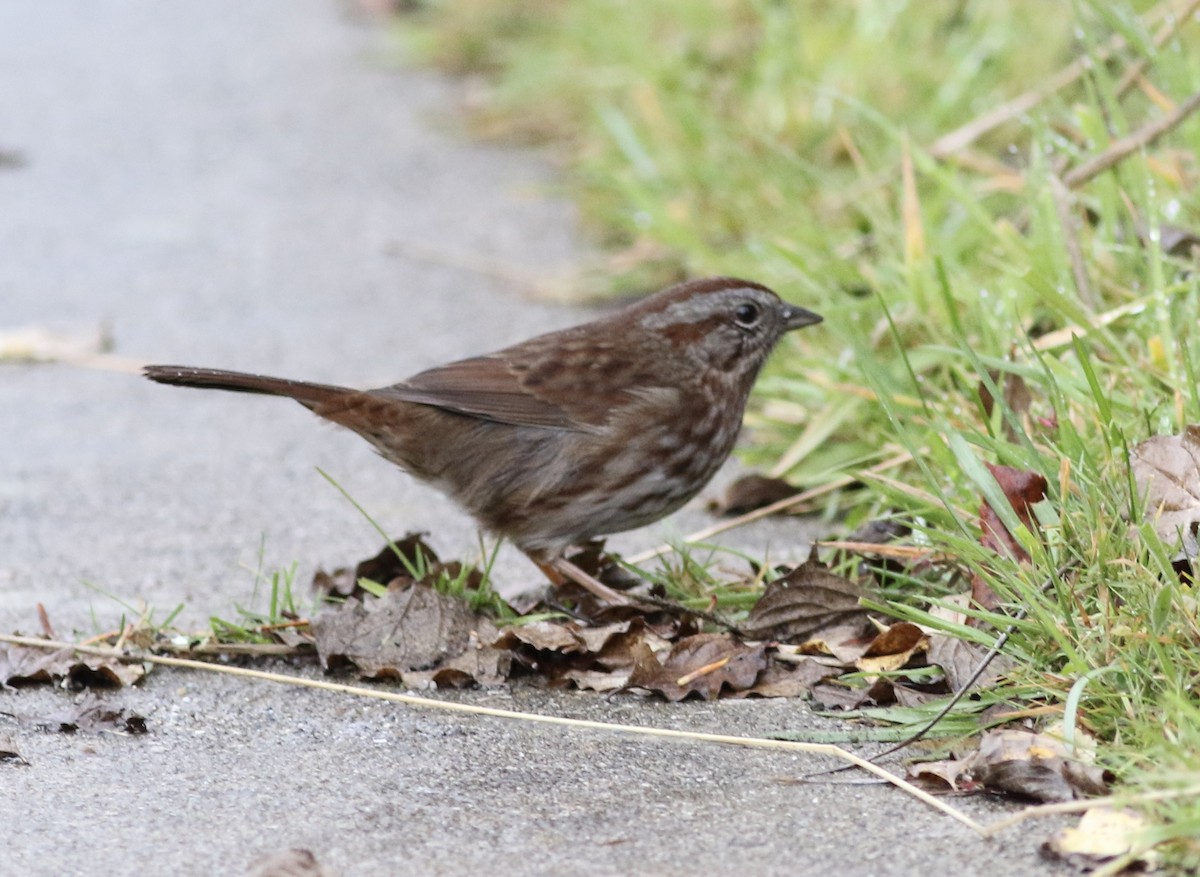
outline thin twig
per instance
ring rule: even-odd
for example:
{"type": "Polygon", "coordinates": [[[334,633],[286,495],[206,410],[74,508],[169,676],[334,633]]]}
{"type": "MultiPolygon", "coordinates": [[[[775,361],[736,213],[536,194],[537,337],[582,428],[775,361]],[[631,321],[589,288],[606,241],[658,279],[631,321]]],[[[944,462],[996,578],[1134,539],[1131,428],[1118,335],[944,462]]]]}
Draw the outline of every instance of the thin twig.
{"type": "Polygon", "coordinates": [[[583,729],[609,731],[635,735],[706,742],[762,749],[770,749],[833,757],[849,762],[884,780],[982,835],[986,832],[985,827],[972,818],[898,776],[834,745],[674,730],[542,715],[428,698],[232,666],[150,654],[129,654],[106,648],[11,635],[0,635],[0,641],[22,646],[55,651],[64,649],[127,662],[146,662],[206,672],[212,672],[393,702],[415,707],[583,729]]]}
{"type": "Polygon", "coordinates": [[[1129,155],[1151,144],[1178,126],[1200,107],[1200,92],[1196,92],[1180,104],[1171,113],[1144,126],[1133,133],[1112,142],[1104,152],[1087,161],[1064,176],[1063,182],[1068,189],[1076,189],[1100,174],[1116,165],[1129,155]]]}

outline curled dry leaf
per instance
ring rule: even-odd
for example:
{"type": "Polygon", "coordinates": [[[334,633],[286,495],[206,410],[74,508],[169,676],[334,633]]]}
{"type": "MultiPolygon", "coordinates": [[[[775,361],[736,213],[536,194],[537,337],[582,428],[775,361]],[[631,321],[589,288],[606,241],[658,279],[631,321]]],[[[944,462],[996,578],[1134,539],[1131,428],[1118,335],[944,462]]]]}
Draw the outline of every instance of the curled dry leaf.
{"type": "Polygon", "coordinates": [[[916,652],[925,650],[928,644],[928,637],[918,626],[909,622],[899,622],[881,631],[854,664],[861,671],[871,673],[890,672],[904,667],[916,652]]]}
{"type": "Polygon", "coordinates": [[[856,619],[866,619],[866,613],[860,604],[863,589],[855,582],[830,572],[827,566],[818,560],[814,552],[806,562],[768,584],[762,596],[739,627],[751,638],[798,642],[813,636],[816,632],[856,619]]]}
{"type": "Polygon", "coordinates": [[[572,684],[579,688],[601,691],[614,691],[625,687],[635,664],[634,648],[644,646],[655,652],[666,651],[671,645],[651,629],[639,617],[598,627],[585,627],[575,622],[542,621],[508,627],[499,634],[494,643],[498,647],[511,650],[521,663],[532,668],[553,684],[572,684]]]}
{"type": "Polygon", "coordinates": [[[708,633],[695,635],[678,641],[662,659],[643,643],[634,648],[636,662],[628,683],[629,687],[643,688],[661,693],[668,701],[678,701],[697,693],[705,699],[715,699],[726,685],[733,692],[751,687],[767,664],[765,646],[744,644],[734,640],[727,634],[708,633]]]}
{"type": "Polygon", "coordinates": [[[847,670],[851,669],[866,651],[878,632],[866,616],[861,618],[852,618],[835,626],[826,628],[819,633],[800,644],[800,648],[804,653],[814,655],[828,655],[842,663],[847,670]]]}
{"type": "Polygon", "coordinates": [[[986,789],[1044,802],[1066,801],[1093,795],[1106,795],[1111,776],[1102,769],[1070,757],[1063,742],[1055,737],[1018,730],[1002,730],[985,733],[976,752],[966,758],[922,765],[921,778],[939,777],[952,788],[986,789]]]}
{"type": "Polygon", "coordinates": [[[827,663],[816,657],[810,656],[800,656],[799,662],[782,663],[778,661],[771,662],[750,688],[729,692],[728,696],[738,698],[754,696],[761,697],[798,697],[807,696],[817,684],[844,672],[844,668],[839,665],[827,663]]]}
{"type": "Polygon", "coordinates": [[[326,611],[312,620],[311,626],[322,665],[344,661],[353,664],[365,678],[397,677],[407,684],[433,683],[459,685],[473,680],[485,685],[499,684],[508,673],[509,652],[486,645],[498,636],[491,622],[471,610],[463,600],[443,594],[419,584],[402,591],[390,591],[378,600],[361,601],[353,598],[336,609],[326,611]]]}
{"type": "Polygon", "coordinates": [[[1179,436],[1154,436],[1138,444],[1130,453],[1130,465],[1139,493],[1145,500],[1145,514],[1167,545],[1182,545],[1188,557],[1196,556],[1196,531],[1200,521],[1200,425],[1188,425],[1179,436]]]}
{"type": "Polygon", "coordinates": [[[129,663],[110,658],[78,655],[69,649],[51,652],[10,644],[0,644],[0,685],[10,687],[57,683],[64,680],[68,689],[118,688],[136,683],[146,674],[146,666],[140,663],[129,663]]]}
{"type": "MultiPolygon", "coordinates": [[[[1006,466],[986,464],[1021,522],[1033,530],[1034,524],[1032,506],[1046,498],[1047,483],[1045,478],[1038,473],[1006,466]]],[[[1013,558],[1022,563],[1030,561],[1029,553],[1019,543],[990,504],[985,499],[980,510],[981,543],[999,555],[1013,558]]],[[[981,577],[975,576],[972,583],[972,595],[975,602],[985,609],[997,609],[1000,604],[999,598],[981,577]]]]}
{"type": "MultiPolygon", "coordinates": [[[[1046,498],[1047,480],[1037,472],[999,465],[986,464],[1022,523],[1033,530],[1034,522],[1032,506],[1046,498]]],[[[1029,561],[1029,555],[1009,531],[993,508],[985,501],[982,505],[980,514],[982,535],[980,540],[984,546],[1003,556],[1013,557],[1023,562],[1029,561]]]]}

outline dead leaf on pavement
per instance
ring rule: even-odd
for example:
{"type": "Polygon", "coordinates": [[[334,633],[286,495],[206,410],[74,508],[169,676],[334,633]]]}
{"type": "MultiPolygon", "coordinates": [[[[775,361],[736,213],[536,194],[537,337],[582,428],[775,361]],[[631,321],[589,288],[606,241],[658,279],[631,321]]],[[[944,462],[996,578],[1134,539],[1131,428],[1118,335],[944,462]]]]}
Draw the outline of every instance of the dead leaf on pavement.
{"type": "Polygon", "coordinates": [[[245,877],[336,877],[335,873],[321,865],[311,851],[301,848],[294,848],[261,857],[252,863],[245,877]]]}
{"type": "Polygon", "coordinates": [[[29,762],[22,757],[20,753],[11,737],[5,736],[0,736],[0,764],[24,766],[28,766],[29,762]]]}
{"type": "Polygon", "coordinates": [[[1106,794],[1112,777],[1103,769],[1070,757],[1064,743],[1056,737],[1019,730],[1001,730],[984,733],[976,752],[965,758],[922,766],[920,778],[939,777],[953,788],[969,787],[1010,794],[1042,802],[1067,801],[1089,796],[1106,794]]]}
{"type": "Polygon", "coordinates": [[[52,652],[5,643],[0,645],[0,686],[13,687],[57,683],[63,680],[70,691],[91,688],[118,688],[136,683],[146,674],[146,666],[140,663],[130,663],[102,657],[77,655],[72,649],[52,652]]]}
{"type": "Polygon", "coordinates": [[[133,711],[122,708],[113,708],[89,692],[69,707],[53,714],[42,716],[33,716],[6,712],[2,713],[16,720],[19,724],[45,731],[61,733],[92,732],[107,732],[133,736],[146,734],[148,729],[145,718],[133,711]]]}
{"type": "Polygon", "coordinates": [[[856,619],[866,619],[866,613],[860,604],[863,589],[855,582],[830,572],[827,566],[818,560],[814,551],[806,562],[768,584],[762,596],[739,627],[751,638],[798,642],[813,636],[816,632],[856,619]]]}
{"type": "Polygon", "coordinates": [[[727,685],[733,692],[751,687],[767,664],[764,646],[744,644],[736,641],[727,634],[706,633],[688,637],[674,644],[668,653],[661,658],[643,644],[635,648],[636,662],[628,683],[631,688],[643,688],[661,693],[669,701],[678,701],[697,693],[705,699],[715,699],[727,685]]]}
{"type": "MultiPolygon", "coordinates": [[[[1139,835],[1149,828],[1144,818],[1132,810],[1118,810],[1108,807],[1096,807],[1084,812],[1077,826],[1064,828],[1043,844],[1041,848],[1043,855],[1062,860],[1072,867],[1082,870],[1092,870],[1132,851],[1139,835]]],[[[1141,855],[1141,863],[1144,867],[1154,861],[1155,855],[1152,851],[1141,855]]]]}
{"type": "Polygon", "coordinates": [[[497,632],[489,620],[471,610],[463,600],[440,593],[420,583],[402,591],[390,591],[380,599],[351,600],[312,619],[311,626],[323,667],[344,660],[354,665],[365,678],[398,677],[408,685],[433,681],[442,684],[459,684],[468,678],[485,685],[496,685],[507,676],[510,653],[490,646],[497,632]]]}

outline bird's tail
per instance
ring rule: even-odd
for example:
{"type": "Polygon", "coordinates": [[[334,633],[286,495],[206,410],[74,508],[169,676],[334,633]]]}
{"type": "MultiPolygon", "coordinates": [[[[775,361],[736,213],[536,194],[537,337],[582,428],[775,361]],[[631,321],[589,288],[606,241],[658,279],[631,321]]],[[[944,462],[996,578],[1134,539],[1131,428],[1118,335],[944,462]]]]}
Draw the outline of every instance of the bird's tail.
{"type": "Polygon", "coordinates": [[[148,365],[143,369],[144,376],[156,382],[171,385],[262,394],[292,398],[310,408],[334,401],[356,391],[340,387],[226,370],[170,365],[148,365]]]}

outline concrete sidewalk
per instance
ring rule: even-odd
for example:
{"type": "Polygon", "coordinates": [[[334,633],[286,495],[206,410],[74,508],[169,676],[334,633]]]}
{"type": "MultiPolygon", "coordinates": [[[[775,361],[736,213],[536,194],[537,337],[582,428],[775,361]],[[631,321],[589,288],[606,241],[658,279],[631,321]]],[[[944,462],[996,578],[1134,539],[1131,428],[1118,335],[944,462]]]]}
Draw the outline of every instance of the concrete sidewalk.
{"type": "MultiPolygon", "coordinates": [[[[0,151],[23,154],[23,167],[0,167],[0,332],[30,325],[83,335],[109,325],[121,356],[219,366],[365,386],[389,382],[446,359],[492,349],[580,318],[582,311],[527,302],[478,273],[404,257],[418,247],[467,252],[551,274],[576,256],[570,206],[543,196],[550,172],[536,157],[454,136],[452,87],[426,72],[392,69],[386,34],[348,19],[333,0],[180,0],[166,5],[117,0],[0,3],[0,151]]],[[[1043,825],[989,843],[896,791],[875,786],[794,785],[789,778],[822,765],[795,755],[646,740],[417,710],[217,676],[158,670],[142,685],[107,697],[148,716],[152,733],[142,738],[49,735],[0,721],[30,766],[0,765],[1,876],[115,873],[241,874],[258,854],[303,845],[343,877],[409,874],[776,874],[1049,873],[1033,849],[1043,825]]],[[[39,601],[63,635],[113,628],[125,610],[100,592],[154,606],[159,618],[183,603],[180,624],[197,625],[250,599],[256,569],[299,568],[298,578],[375,553],[379,537],[314,470],[321,466],[393,533],[422,528],[446,557],[476,554],[476,528],[445,499],[386,465],[356,436],[324,428],[299,407],[278,401],[166,389],[121,372],[0,364],[0,630],[36,633],[39,601]]],[[[517,690],[447,694],[443,697],[520,710],[733,734],[840,727],[789,701],[666,704],[634,698],[517,690]]],[[[805,534],[795,522],[774,522],[737,538],[777,559],[804,552],[805,534]]],[[[67,694],[39,690],[0,693],[0,711],[35,715],[63,707],[67,694]]],[[[706,521],[694,509],[678,521],[619,540],[628,549],[706,521]]],[[[524,559],[506,552],[496,574],[510,588],[537,580],[524,559]]],[[[985,822],[1004,810],[985,801],[958,803],[985,822]]]]}

